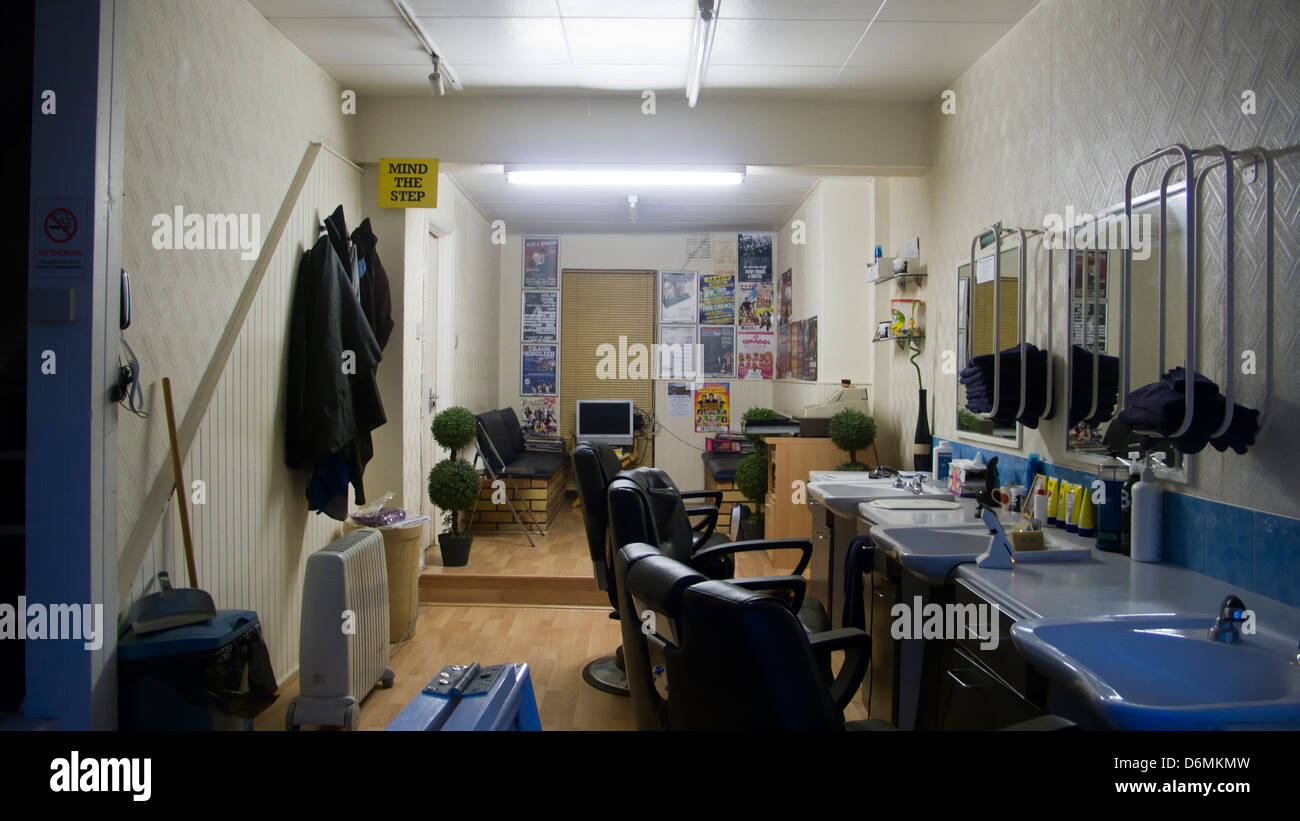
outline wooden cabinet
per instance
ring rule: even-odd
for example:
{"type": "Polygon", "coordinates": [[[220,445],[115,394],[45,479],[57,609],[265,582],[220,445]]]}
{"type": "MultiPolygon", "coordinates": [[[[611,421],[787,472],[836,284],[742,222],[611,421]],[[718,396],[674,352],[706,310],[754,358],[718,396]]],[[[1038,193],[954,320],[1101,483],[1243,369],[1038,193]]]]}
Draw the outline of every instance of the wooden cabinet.
{"type": "MultiPolygon", "coordinates": [[[[795,492],[794,481],[808,482],[810,470],[831,470],[848,459],[848,455],[836,447],[829,438],[765,437],[764,441],[769,449],[769,470],[768,493],[765,503],[765,538],[810,538],[812,534],[812,521],[805,502],[797,504],[791,499],[795,492]]],[[[793,568],[799,555],[797,551],[769,550],[769,558],[780,572],[793,568]]]]}

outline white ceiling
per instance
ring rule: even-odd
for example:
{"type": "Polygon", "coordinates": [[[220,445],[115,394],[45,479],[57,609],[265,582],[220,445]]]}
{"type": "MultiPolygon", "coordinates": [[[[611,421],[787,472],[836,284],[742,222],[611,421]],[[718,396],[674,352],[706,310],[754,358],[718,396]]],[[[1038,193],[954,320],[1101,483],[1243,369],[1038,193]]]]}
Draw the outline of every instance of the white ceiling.
{"type": "MultiPolygon", "coordinates": [[[[720,0],[720,18],[702,100],[712,93],[780,94],[889,100],[931,100],[1016,23],[1038,0],[771,0],[720,0]]],[[[469,93],[586,93],[684,90],[695,0],[408,0],[408,4],[469,93]]],[[[389,0],[251,0],[252,4],[302,50],[343,85],[362,94],[429,95],[430,61],[389,0]]]]}
{"type": "MultiPolygon", "coordinates": [[[[707,107],[710,95],[798,96],[805,99],[932,100],[1013,26],[1038,0],[722,0],[714,47],[699,105],[707,107]]],[[[463,83],[463,94],[626,94],[654,88],[662,97],[684,94],[696,0],[408,0],[409,7],[463,83]]],[[[814,172],[786,169],[766,174],[754,168],[742,185],[728,188],[683,190],[543,189],[507,184],[499,166],[446,169],[489,219],[504,219],[512,232],[665,232],[776,228],[788,219],[819,178],[814,172]],[[628,219],[627,194],[639,195],[638,221],[628,219]]],[[[430,97],[428,57],[389,0],[249,0],[274,26],[340,83],[362,95],[430,97]]]]}
{"type": "Polygon", "coordinates": [[[501,165],[450,170],[451,177],[490,219],[503,219],[511,233],[622,233],[715,231],[780,228],[821,177],[788,169],[751,169],[742,185],[692,189],[646,188],[634,191],[611,188],[551,188],[507,183],[501,165]],[[637,220],[629,219],[627,203],[629,193],[638,195],[637,220]]]}

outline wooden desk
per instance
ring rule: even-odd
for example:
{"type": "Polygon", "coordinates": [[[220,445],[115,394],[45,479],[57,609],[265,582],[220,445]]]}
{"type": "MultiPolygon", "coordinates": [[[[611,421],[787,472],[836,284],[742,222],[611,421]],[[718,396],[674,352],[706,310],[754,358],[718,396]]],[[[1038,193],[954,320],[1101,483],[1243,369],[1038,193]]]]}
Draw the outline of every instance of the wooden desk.
{"type": "MultiPolygon", "coordinates": [[[[764,441],[769,449],[768,493],[765,502],[765,527],[764,534],[766,538],[812,538],[812,521],[806,505],[806,488],[799,494],[804,503],[795,503],[792,499],[795,493],[794,481],[807,483],[810,470],[832,470],[841,463],[848,461],[848,454],[836,447],[829,438],[765,437],[764,441]]],[[[799,552],[791,550],[770,550],[769,558],[780,572],[789,572],[797,563],[799,552]]]]}

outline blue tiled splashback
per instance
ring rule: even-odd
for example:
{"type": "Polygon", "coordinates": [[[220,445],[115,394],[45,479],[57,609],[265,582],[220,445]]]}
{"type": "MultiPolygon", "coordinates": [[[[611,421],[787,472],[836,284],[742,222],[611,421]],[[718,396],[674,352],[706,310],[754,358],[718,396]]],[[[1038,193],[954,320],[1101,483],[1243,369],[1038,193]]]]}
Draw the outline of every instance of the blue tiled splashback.
{"type": "MultiPolygon", "coordinates": [[[[1164,501],[1164,536],[1165,561],[1258,593],[1293,606],[1300,607],[1300,520],[1251,510],[1166,490],[1164,501]]],[[[953,458],[972,458],[982,451],[987,458],[998,456],[998,471],[1001,484],[1024,483],[1029,458],[980,446],[935,437],[934,444],[945,441],[953,448],[953,458]]],[[[1073,483],[1089,483],[1096,478],[1094,473],[1042,462],[1042,472],[1073,483]]]]}

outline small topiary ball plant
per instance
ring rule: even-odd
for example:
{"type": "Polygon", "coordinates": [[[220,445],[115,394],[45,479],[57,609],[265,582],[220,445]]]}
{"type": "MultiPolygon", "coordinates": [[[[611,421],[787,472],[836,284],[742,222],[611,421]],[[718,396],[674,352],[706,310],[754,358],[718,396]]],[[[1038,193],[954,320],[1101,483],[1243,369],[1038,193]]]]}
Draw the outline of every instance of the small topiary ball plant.
{"type": "Polygon", "coordinates": [[[428,475],[428,493],[430,501],[443,512],[444,524],[451,535],[460,535],[460,513],[473,510],[477,502],[481,482],[479,474],[469,462],[458,457],[458,453],[476,439],[476,418],[469,410],[456,405],[439,413],[434,417],[431,427],[435,440],[450,452],[450,456],[436,464],[428,475]]]}
{"type": "Polygon", "coordinates": [[[848,467],[842,464],[838,470],[867,470],[866,466],[859,463],[856,457],[857,451],[866,449],[872,445],[876,437],[877,429],[873,419],[860,411],[850,408],[839,411],[833,416],[829,424],[829,437],[839,449],[847,451],[851,458],[847,465],[861,465],[861,467],[848,467]]]}
{"type": "Polygon", "coordinates": [[[735,472],[735,487],[748,499],[754,502],[758,510],[762,511],[768,484],[768,462],[766,454],[762,452],[756,452],[745,457],[737,465],[735,472]]]}
{"type": "Polygon", "coordinates": [[[476,418],[468,409],[458,406],[445,409],[437,414],[432,421],[431,430],[436,442],[451,452],[451,458],[457,458],[457,453],[476,439],[476,418]]]}

